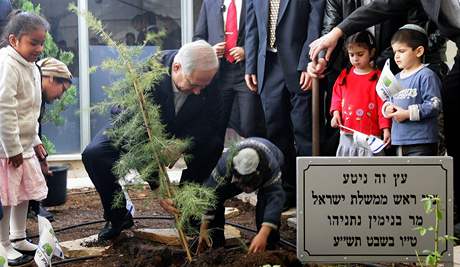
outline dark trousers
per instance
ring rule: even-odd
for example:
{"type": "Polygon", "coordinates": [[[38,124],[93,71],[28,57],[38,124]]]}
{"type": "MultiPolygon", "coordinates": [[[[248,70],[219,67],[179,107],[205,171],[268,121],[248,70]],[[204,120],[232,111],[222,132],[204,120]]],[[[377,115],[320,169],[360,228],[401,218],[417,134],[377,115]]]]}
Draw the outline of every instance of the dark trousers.
{"type": "Polygon", "coordinates": [[[438,155],[437,150],[438,152],[438,145],[437,143],[434,143],[430,144],[422,144],[406,145],[396,146],[396,152],[398,156],[436,156],[438,155]]]}
{"type": "MultiPolygon", "coordinates": [[[[224,232],[225,218],[225,209],[224,204],[225,200],[233,197],[243,192],[234,185],[230,183],[223,186],[219,191],[223,195],[217,197],[222,200],[216,205],[216,209],[215,218],[209,224],[209,234],[213,244],[213,248],[215,248],[223,246],[225,242],[224,232]]],[[[260,188],[257,195],[256,216],[256,222],[257,232],[261,229],[263,221],[265,206],[268,200],[265,196],[262,188],[260,188]]],[[[267,241],[267,245],[269,249],[273,248],[275,244],[279,241],[280,236],[278,230],[272,230],[269,236],[267,241]]]]}
{"type": "Polygon", "coordinates": [[[82,154],[82,161],[89,176],[100,196],[104,211],[104,217],[105,219],[114,223],[121,221],[128,212],[126,208],[126,201],[124,197],[122,199],[122,206],[118,208],[114,208],[113,206],[114,197],[118,194],[122,193],[122,188],[118,182],[118,178],[113,174],[112,169],[114,167],[115,163],[120,157],[120,151],[116,148],[115,148],[110,140],[104,133],[108,127],[105,127],[100,130],[91,142],[85,149],[82,154]]]}
{"type": "Polygon", "coordinates": [[[221,136],[225,136],[225,131],[227,127],[232,127],[241,137],[265,137],[265,125],[262,107],[259,95],[250,91],[245,82],[244,77],[244,62],[239,64],[232,64],[225,60],[222,60],[219,75],[219,89],[222,94],[223,105],[222,112],[223,116],[222,123],[222,129],[221,136]]]}
{"type": "Polygon", "coordinates": [[[287,205],[292,206],[295,204],[296,196],[296,156],[310,156],[312,149],[312,128],[311,105],[311,91],[303,92],[299,88],[289,89],[284,78],[283,71],[278,55],[274,53],[267,51],[265,75],[265,79],[260,94],[265,117],[267,132],[267,139],[276,145],[284,153],[285,161],[282,179],[284,188],[286,193],[286,199],[287,205]]]}
{"type": "MultiPolygon", "coordinates": [[[[108,127],[104,127],[94,138],[86,148],[82,154],[82,160],[86,170],[96,189],[100,196],[104,211],[104,218],[114,223],[120,222],[127,213],[125,196],[121,197],[122,201],[120,208],[113,208],[114,197],[122,192],[122,188],[118,182],[118,178],[113,174],[112,169],[117,161],[120,157],[120,151],[114,147],[110,139],[104,133],[108,127]]],[[[214,138],[192,140],[193,144],[187,154],[191,155],[191,160],[187,161],[187,168],[182,172],[181,183],[190,182],[202,183],[210,174],[222,152],[222,143],[220,139],[216,137],[214,138]]]]}
{"type": "Polygon", "coordinates": [[[455,58],[455,64],[443,81],[443,89],[442,93],[443,100],[444,122],[444,130],[446,142],[446,146],[448,155],[452,156],[454,161],[454,213],[456,213],[455,219],[455,223],[460,222],[460,215],[458,210],[460,206],[460,140],[456,131],[456,124],[458,124],[458,109],[457,107],[460,103],[460,53],[455,58]]]}

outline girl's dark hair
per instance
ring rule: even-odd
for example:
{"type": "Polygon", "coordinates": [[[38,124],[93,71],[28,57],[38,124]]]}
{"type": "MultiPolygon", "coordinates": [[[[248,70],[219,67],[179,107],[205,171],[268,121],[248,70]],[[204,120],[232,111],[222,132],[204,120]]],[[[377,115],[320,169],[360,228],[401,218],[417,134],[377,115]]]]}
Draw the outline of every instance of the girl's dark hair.
{"type": "MultiPolygon", "coordinates": [[[[362,31],[355,34],[354,34],[347,38],[343,49],[347,50],[348,46],[352,44],[356,44],[357,45],[365,48],[369,50],[369,52],[376,48],[376,42],[374,36],[368,31],[362,31]]],[[[374,53],[374,57],[376,56],[374,53]]]]}
{"type": "Polygon", "coordinates": [[[425,54],[428,50],[428,38],[426,34],[416,30],[410,29],[399,29],[393,36],[391,40],[391,44],[396,43],[396,42],[403,43],[412,48],[412,49],[416,49],[417,47],[421,46],[424,48],[424,52],[425,54]]]}
{"type": "Polygon", "coordinates": [[[8,22],[3,30],[0,47],[8,46],[9,42],[8,38],[12,33],[17,39],[21,38],[25,34],[27,34],[43,28],[47,31],[49,30],[49,23],[42,17],[38,15],[31,13],[27,12],[23,12],[19,10],[13,10],[8,17],[9,21],[8,22]]]}
{"type": "MultiPolygon", "coordinates": [[[[367,48],[371,57],[371,61],[375,59],[377,54],[375,51],[374,55],[371,55],[372,50],[377,48],[376,47],[376,43],[375,38],[371,32],[367,31],[362,31],[348,37],[345,42],[344,46],[345,54],[348,55],[348,50],[349,45],[354,44],[355,44],[361,47],[367,48]]],[[[377,80],[378,76],[376,72],[370,79],[372,81],[377,80]]],[[[346,68],[347,74],[348,74],[351,69],[351,64],[349,63],[346,68]]],[[[342,81],[342,85],[346,83],[346,79],[342,81]]],[[[375,65],[374,63],[374,67],[375,69],[375,65]]]]}

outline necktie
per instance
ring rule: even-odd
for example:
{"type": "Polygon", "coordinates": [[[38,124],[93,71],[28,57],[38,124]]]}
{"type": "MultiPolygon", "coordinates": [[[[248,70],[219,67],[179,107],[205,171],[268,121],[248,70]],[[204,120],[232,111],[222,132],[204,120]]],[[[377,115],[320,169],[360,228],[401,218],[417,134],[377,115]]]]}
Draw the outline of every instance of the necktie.
{"type": "Polygon", "coordinates": [[[268,46],[271,48],[277,48],[275,47],[276,35],[276,28],[277,24],[280,1],[281,0],[269,0],[269,19],[268,23],[269,23],[268,27],[269,37],[269,42],[268,46]]]}
{"type": "Polygon", "coordinates": [[[229,54],[230,49],[236,47],[238,37],[237,20],[237,12],[234,0],[231,0],[231,2],[228,8],[227,17],[226,21],[225,34],[226,38],[225,39],[226,43],[225,50],[225,57],[231,64],[235,61],[234,57],[229,54]]]}

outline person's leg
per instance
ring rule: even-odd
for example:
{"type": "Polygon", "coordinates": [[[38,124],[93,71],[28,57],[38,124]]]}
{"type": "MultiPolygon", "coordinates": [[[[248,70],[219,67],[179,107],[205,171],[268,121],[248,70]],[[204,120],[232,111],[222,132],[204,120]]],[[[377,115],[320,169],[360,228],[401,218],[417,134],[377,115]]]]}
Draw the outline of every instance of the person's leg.
{"type": "Polygon", "coordinates": [[[397,152],[399,157],[400,156],[437,156],[438,143],[433,143],[435,144],[427,144],[409,145],[399,146],[397,152]]]}
{"type": "Polygon", "coordinates": [[[229,125],[229,121],[232,114],[232,109],[234,101],[235,94],[234,87],[234,71],[231,66],[227,63],[223,62],[220,69],[218,79],[218,88],[221,93],[222,99],[222,119],[219,131],[219,134],[224,140],[226,131],[229,125]]]}
{"type": "Polygon", "coordinates": [[[295,206],[296,199],[295,184],[295,162],[296,156],[294,144],[294,137],[290,115],[291,111],[290,96],[285,84],[282,67],[276,54],[267,52],[267,60],[265,74],[265,80],[260,95],[264,112],[267,132],[267,139],[277,146],[283,153],[285,161],[282,172],[283,189],[285,190],[287,198],[285,204],[286,208],[295,206]]]}
{"type": "Polygon", "coordinates": [[[37,248],[37,245],[31,243],[26,240],[26,225],[28,205],[28,201],[25,201],[11,208],[10,231],[10,240],[12,243],[14,248],[20,252],[24,254],[34,255],[37,248]]]}
{"type": "Polygon", "coordinates": [[[94,138],[91,143],[87,146],[82,154],[82,160],[86,170],[96,189],[100,196],[104,211],[104,218],[109,221],[101,231],[98,236],[103,239],[110,239],[118,235],[124,229],[130,228],[133,224],[132,218],[126,207],[126,201],[123,195],[121,199],[120,207],[113,208],[113,203],[114,199],[117,194],[123,194],[121,187],[112,171],[113,166],[120,156],[120,151],[115,148],[110,140],[104,133],[105,129],[102,129],[94,138]]]}
{"type": "Polygon", "coordinates": [[[241,193],[241,190],[237,188],[234,184],[228,184],[216,191],[216,196],[219,201],[216,206],[215,215],[214,219],[209,222],[208,229],[209,236],[212,242],[212,247],[215,248],[221,247],[225,245],[224,227],[225,225],[225,212],[224,201],[232,197],[241,193]]]}
{"type": "Polygon", "coordinates": [[[259,95],[250,91],[245,82],[243,78],[242,80],[235,85],[236,94],[235,99],[235,103],[239,111],[240,123],[240,130],[243,137],[266,137],[265,122],[264,115],[261,102],[259,95]]]}
{"type": "Polygon", "coordinates": [[[7,254],[8,261],[9,265],[17,265],[24,264],[33,260],[33,257],[29,255],[24,255],[19,252],[13,247],[9,237],[10,229],[10,223],[12,206],[4,206],[4,217],[0,221],[0,240],[1,244],[4,248],[7,254]]]}

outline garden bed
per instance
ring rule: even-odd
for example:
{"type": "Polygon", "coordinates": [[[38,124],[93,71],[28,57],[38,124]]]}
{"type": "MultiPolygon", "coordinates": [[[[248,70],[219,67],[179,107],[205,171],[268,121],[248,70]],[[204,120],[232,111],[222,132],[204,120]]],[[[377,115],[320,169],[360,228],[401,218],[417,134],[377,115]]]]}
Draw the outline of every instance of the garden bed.
{"type": "MultiPolygon", "coordinates": [[[[186,256],[180,247],[165,246],[161,244],[135,237],[131,231],[125,231],[120,237],[114,240],[110,249],[105,252],[103,256],[59,263],[61,266],[185,266],[186,256]]],[[[81,226],[79,224],[97,221],[102,219],[102,208],[98,194],[92,189],[70,190],[67,201],[64,205],[50,208],[49,209],[55,216],[55,221],[52,223],[60,242],[77,239],[95,234],[103,227],[104,223],[102,222],[81,226]],[[64,228],[71,228],[67,230],[59,231],[64,228]]],[[[242,246],[230,248],[214,250],[195,257],[193,262],[187,266],[240,266],[258,266],[266,264],[286,266],[301,266],[295,256],[295,252],[292,248],[281,246],[279,250],[271,252],[252,254],[248,257],[242,246]]],[[[130,190],[130,195],[136,209],[135,217],[169,216],[159,205],[155,198],[147,187],[142,189],[130,190]]],[[[240,210],[240,214],[229,221],[255,230],[254,217],[254,207],[237,199],[227,200],[226,206],[236,207],[240,210]]],[[[173,221],[166,219],[135,219],[135,225],[132,229],[143,228],[168,228],[173,227],[173,221]]],[[[284,221],[280,231],[283,239],[295,244],[295,231],[287,227],[284,221]]],[[[35,236],[38,231],[36,218],[28,218],[28,236],[35,236]]],[[[242,230],[243,243],[249,244],[250,238],[254,235],[250,231],[242,230]]],[[[55,259],[56,264],[60,259],[55,259]]],[[[38,242],[35,237],[34,242],[38,242]]]]}

